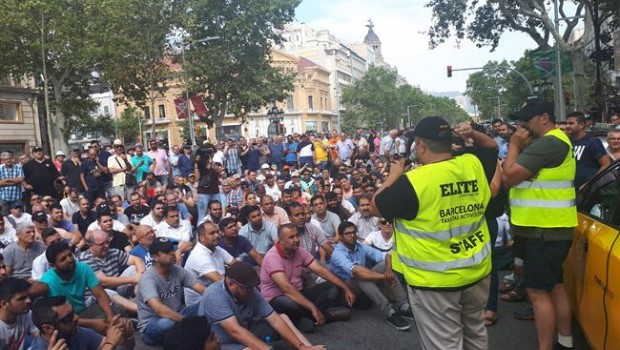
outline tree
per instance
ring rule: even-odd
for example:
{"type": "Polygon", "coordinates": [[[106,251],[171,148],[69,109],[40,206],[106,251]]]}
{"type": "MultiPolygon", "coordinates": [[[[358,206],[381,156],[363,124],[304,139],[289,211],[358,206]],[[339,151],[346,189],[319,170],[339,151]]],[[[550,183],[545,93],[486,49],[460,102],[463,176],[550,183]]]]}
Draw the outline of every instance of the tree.
{"type": "Polygon", "coordinates": [[[185,41],[189,44],[185,52],[185,69],[191,94],[199,93],[204,94],[206,104],[209,108],[209,117],[202,119],[210,126],[221,126],[226,113],[243,115],[243,111],[257,110],[266,105],[271,101],[282,101],[293,88],[293,75],[282,72],[271,66],[270,50],[273,44],[280,43],[282,39],[278,31],[287,23],[294,19],[294,10],[299,4],[300,0],[274,0],[270,1],[254,0],[222,1],[190,0],[185,3],[185,13],[182,30],[185,34],[185,41]],[[204,42],[208,37],[217,39],[204,42]]]}
{"type": "MultiPolygon", "coordinates": [[[[577,81],[575,91],[577,108],[583,110],[586,98],[584,78],[584,56],[583,49],[586,44],[585,39],[590,37],[590,33],[593,29],[592,20],[592,0],[558,0],[560,21],[563,25],[563,32],[556,30],[554,22],[549,14],[553,2],[542,0],[490,0],[483,2],[475,0],[432,0],[426,5],[432,9],[433,21],[428,33],[430,47],[435,48],[455,34],[458,43],[466,38],[480,46],[489,46],[492,51],[496,48],[503,33],[507,31],[515,31],[522,32],[530,36],[541,50],[547,50],[551,48],[550,39],[558,43],[562,50],[569,53],[574,68],[577,81]],[[579,22],[579,17],[586,12],[585,32],[581,39],[575,42],[569,42],[579,22]],[[575,4],[573,13],[568,13],[565,4],[575,4]]],[[[611,4],[614,1],[605,1],[611,4]]]]}
{"type": "Polygon", "coordinates": [[[143,122],[141,113],[134,107],[129,107],[123,111],[120,117],[117,121],[118,136],[126,143],[132,144],[141,141],[142,137],[143,136],[139,135],[140,131],[140,126],[143,122]]]}
{"type": "Polygon", "coordinates": [[[455,100],[445,97],[437,97],[426,94],[418,88],[415,88],[408,84],[397,86],[398,77],[396,72],[382,67],[371,66],[362,79],[343,89],[341,100],[346,109],[341,119],[341,130],[353,130],[359,128],[370,128],[387,129],[398,128],[409,124],[413,125],[421,118],[432,115],[438,115],[443,117],[451,123],[467,120],[468,116],[466,112],[456,104],[455,100]]]}

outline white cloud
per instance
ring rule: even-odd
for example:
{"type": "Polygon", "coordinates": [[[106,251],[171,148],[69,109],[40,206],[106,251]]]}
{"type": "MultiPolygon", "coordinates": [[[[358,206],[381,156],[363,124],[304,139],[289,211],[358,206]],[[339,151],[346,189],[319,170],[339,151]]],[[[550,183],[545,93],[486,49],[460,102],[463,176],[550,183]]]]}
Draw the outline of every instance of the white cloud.
{"type": "Polygon", "coordinates": [[[527,35],[518,33],[505,33],[496,52],[490,53],[488,48],[477,49],[471,42],[464,41],[458,49],[453,39],[434,50],[428,49],[428,38],[425,33],[431,22],[431,10],[424,7],[426,0],[305,0],[297,11],[297,19],[316,29],[327,29],[345,43],[362,41],[367,32],[366,23],[371,17],[375,25],[375,31],[381,40],[384,59],[393,66],[397,67],[400,74],[406,77],[410,84],[419,86],[426,91],[463,91],[468,75],[472,72],[455,72],[452,79],[446,77],[446,66],[451,65],[455,68],[480,67],[490,60],[517,60],[527,48],[532,48],[536,45],[527,35]]]}

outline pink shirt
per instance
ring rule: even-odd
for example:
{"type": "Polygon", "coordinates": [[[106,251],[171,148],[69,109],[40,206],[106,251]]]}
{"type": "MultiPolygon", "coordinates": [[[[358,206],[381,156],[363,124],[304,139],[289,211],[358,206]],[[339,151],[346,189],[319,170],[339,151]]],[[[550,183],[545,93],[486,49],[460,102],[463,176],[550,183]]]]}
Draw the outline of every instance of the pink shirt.
{"type": "Polygon", "coordinates": [[[289,256],[285,256],[278,243],[268,250],[264,257],[260,272],[261,288],[261,293],[266,300],[270,301],[276,297],[283,295],[276,283],[272,280],[271,275],[278,272],[283,272],[288,277],[289,281],[297,290],[301,290],[303,286],[301,275],[302,275],[302,269],[308,267],[314,260],[312,255],[302,248],[298,248],[297,251],[289,256]]]}
{"type": "Polygon", "coordinates": [[[168,157],[165,151],[161,149],[157,149],[156,151],[150,151],[146,154],[152,158],[156,161],[154,172],[155,176],[168,175],[169,171],[168,157]]]}

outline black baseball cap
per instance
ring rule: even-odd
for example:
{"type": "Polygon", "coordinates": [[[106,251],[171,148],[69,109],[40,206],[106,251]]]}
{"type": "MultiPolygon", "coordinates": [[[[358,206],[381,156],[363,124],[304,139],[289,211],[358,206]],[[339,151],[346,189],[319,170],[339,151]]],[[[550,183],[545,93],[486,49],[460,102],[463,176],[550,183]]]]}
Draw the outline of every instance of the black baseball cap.
{"type": "Polygon", "coordinates": [[[245,262],[241,261],[237,261],[230,265],[227,265],[225,269],[225,275],[243,286],[247,288],[252,287],[258,286],[260,283],[259,277],[253,267],[249,264],[245,262]]]}
{"type": "Polygon", "coordinates": [[[38,146],[34,146],[36,147],[33,147],[32,152],[38,152],[43,151],[43,148],[38,146]]]}
{"type": "Polygon", "coordinates": [[[511,115],[511,118],[516,121],[522,121],[526,122],[539,115],[547,114],[553,119],[554,113],[554,107],[553,103],[542,99],[537,98],[533,98],[528,100],[517,113],[511,115]]]}
{"type": "Polygon", "coordinates": [[[23,210],[23,203],[19,202],[14,202],[10,207],[10,209],[22,208],[23,210]]]}
{"type": "Polygon", "coordinates": [[[425,139],[431,140],[446,141],[451,142],[452,138],[452,131],[450,125],[443,118],[436,116],[430,116],[422,119],[417,125],[413,133],[413,137],[419,137],[425,139]]]}
{"type": "Polygon", "coordinates": [[[45,212],[41,211],[37,211],[32,214],[32,221],[40,222],[49,220],[48,219],[47,215],[45,212]]]}
{"type": "Polygon", "coordinates": [[[112,215],[111,210],[108,204],[106,203],[100,203],[95,209],[95,211],[98,216],[105,215],[112,215]]]}
{"type": "Polygon", "coordinates": [[[149,248],[149,253],[152,257],[153,256],[161,252],[164,253],[168,253],[174,250],[174,245],[171,240],[170,240],[166,237],[156,237],[153,242],[149,248]]]}

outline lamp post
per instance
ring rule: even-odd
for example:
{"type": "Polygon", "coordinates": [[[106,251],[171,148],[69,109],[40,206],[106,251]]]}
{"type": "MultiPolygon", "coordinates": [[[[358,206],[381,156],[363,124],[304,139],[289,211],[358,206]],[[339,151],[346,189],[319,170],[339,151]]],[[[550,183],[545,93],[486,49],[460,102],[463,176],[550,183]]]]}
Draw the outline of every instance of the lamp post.
{"type": "MultiPolygon", "coordinates": [[[[275,102],[273,102],[272,107],[267,111],[267,115],[268,119],[270,122],[270,126],[275,124],[276,128],[275,133],[277,135],[279,132],[279,126],[283,119],[284,115],[284,111],[281,109],[277,107],[275,102]]],[[[269,131],[268,129],[268,133],[269,135],[269,131]]]]}
{"type": "Polygon", "coordinates": [[[409,129],[411,127],[410,114],[410,107],[420,107],[424,105],[419,104],[415,104],[413,105],[408,105],[407,108],[408,125],[409,129]]]}
{"type": "MultiPolygon", "coordinates": [[[[188,120],[189,135],[192,146],[196,146],[196,142],[193,117],[190,112],[189,107],[190,102],[189,97],[189,93],[187,81],[187,76],[185,66],[186,66],[185,53],[185,47],[189,44],[185,40],[181,44],[181,51],[182,57],[183,73],[184,93],[186,102],[185,103],[185,110],[188,120]]],[[[219,40],[221,38],[218,36],[208,36],[208,37],[194,41],[194,43],[204,43],[215,40],[219,40]]]]}

